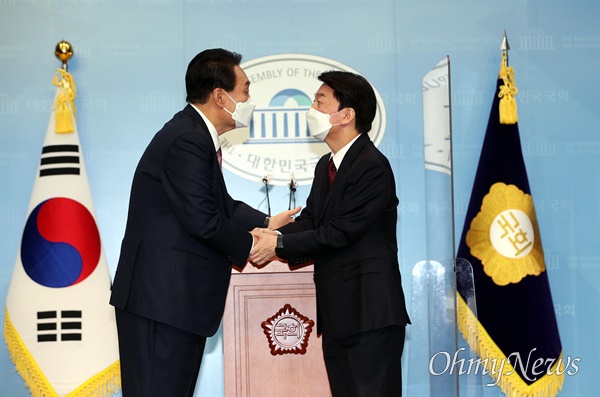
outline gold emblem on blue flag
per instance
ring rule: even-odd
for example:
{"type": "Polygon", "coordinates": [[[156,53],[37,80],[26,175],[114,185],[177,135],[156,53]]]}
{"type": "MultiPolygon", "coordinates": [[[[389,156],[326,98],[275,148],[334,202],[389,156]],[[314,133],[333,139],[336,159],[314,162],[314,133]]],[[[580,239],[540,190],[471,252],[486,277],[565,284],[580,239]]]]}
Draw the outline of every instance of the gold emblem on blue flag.
{"type": "Polygon", "coordinates": [[[513,185],[507,185],[500,182],[494,184],[484,198],[480,211],[473,220],[466,237],[466,242],[470,249],[472,255],[476,257],[481,261],[484,271],[496,284],[501,286],[519,282],[528,275],[538,275],[545,270],[544,256],[532,197],[513,185]]]}

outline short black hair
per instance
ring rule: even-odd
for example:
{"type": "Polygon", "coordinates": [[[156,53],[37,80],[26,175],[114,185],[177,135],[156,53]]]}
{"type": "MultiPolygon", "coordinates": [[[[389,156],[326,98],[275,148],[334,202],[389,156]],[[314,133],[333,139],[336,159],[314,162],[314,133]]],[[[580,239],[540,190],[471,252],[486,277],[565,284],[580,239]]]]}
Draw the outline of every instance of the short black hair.
{"type": "Polygon", "coordinates": [[[186,102],[205,104],[214,88],[221,88],[226,91],[231,91],[235,88],[236,82],[235,66],[239,66],[242,58],[240,54],[223,49],[219,48],[215,49],[209,49],[201,52],[192,59],[188,66],[185,78],[186,88],[186,102]]]}
{"type": "Polygon", "coordinates": [[[338,110],[346,108],[351,108],[355,110],[356,124],[356,128],[359,133],[365,133],[370,131],[372,127],[372,123],[375,117],[377,105],[375,93],[370,83],[364,77],[354,73],[343,71],[329,71],[319,74],[318,79],[329,86],[333,90],[335,99],[340,103],[338,110]]]}

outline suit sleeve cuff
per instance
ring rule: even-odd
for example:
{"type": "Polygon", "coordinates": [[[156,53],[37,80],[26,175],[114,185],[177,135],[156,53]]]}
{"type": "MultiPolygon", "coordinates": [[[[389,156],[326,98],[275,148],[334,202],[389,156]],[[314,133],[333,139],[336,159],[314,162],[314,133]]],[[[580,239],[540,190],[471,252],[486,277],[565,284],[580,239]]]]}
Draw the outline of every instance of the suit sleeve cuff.
{"type": "Polygon", "coordinates": [[[277,230],[278,235],[277,236],[277,241],[276,245],[275,252],[278,257],[282,259],[287,259],[287,255],[285,254],[283,240],[283,235],[279,232],[277,230]]]}

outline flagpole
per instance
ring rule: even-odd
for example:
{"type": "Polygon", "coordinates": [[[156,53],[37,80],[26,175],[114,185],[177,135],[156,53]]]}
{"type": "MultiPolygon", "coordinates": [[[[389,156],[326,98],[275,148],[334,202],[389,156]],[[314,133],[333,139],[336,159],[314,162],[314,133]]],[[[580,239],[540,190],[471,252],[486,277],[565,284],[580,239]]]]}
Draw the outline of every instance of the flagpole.
{"type": "Polygon", "coordinates": [[[73,48],[69,42],[62,40],[55,46],[55,56],[62,62],[62,67],[57,69],[57,74],[53,80],[53,84],[60,88],[53,107],[56,109],[56,119],[55,132],[61,134],[67,134],[75,132],[76,108],[75,104],[76,92],[76,88],[74,80],[68,71],[68,62],[74,54],[73,48]]]}
{"type": "Polygon", "coordinates": [[[502,52],[502,60],[498,78],[503,80],[503,84],[500,91],[499,116],[501,124],[515,124],[518,120],[518,116],[516,102],[515,98],[518,92],[517,88],[514,81],[514,69],[508,65],[508,51],[511,49],[507,38],[506,31],[504,31],[504,37],[500,48],[502,52]]]}
{"type": "MultiPolygon", "coordinates": [[[[454,191],[454,161],[453,148],[452,125],[451,73],[450,56],[446,56],[448,67],[448,107],[449,109],[448,114],[449,138],[450,146],[449,150],[450,156],[450,189],[451,239],[452,254],[453,280],[454,314],[454,343],[455,351],[458,352],[458,327],[457,304],[457,293],[458,289],[457,278],[457,258],[456,254],[457,250],[455,234],[454,191]]],[[[458,372],[455,376],[455,393],[456,397],[460,397],[460,392],[458,372]]]]}

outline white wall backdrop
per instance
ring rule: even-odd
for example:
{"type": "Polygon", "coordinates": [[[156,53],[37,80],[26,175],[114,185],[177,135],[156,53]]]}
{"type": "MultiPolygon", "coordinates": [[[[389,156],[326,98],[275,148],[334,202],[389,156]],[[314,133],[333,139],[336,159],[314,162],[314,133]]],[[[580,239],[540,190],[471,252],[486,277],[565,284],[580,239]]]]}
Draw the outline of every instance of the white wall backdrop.
{"type": "MultiPolygon", "coordinates": [[[[398,1],[125,0],[0,0],[0,173],[0,307],[4,307],[55,90],[51,80],[60,64],[54,56],[54,46],[61,40],[69,40],[76,52],[68,67],[77,82],[78,127],[103,243],[112,275],[115,269],[125,224],[131,178],[138,159],[153,134],[185,104],[184,74],[190,58],[206,48],[221,47],[242,53],[245,62],[263,56],[290,53],[312,54],[340,61],[367,77],[382,95],[387,114],[386,131],[380,147],[394,166],[400,203],[398,228],[401,270],[406,294],[410,295],[411,268],[425,257],[425,221],[421,79],[445,54],[451,57],[455,180],[456,233],[461,232],[487,122],[500,61],[500,46],[504,30],[508,33],[511,66],[515,68],[520,133],[533,197],[538,215],[552,293],[565,356],[580,358],[578,373],[565,379],[562,396],[593,396],[599,391],[600,355],[600,255],[599,251],[600,145],[600,5],[599,1],[485,1],[398,1]]],[[[220,331],[208,342],[196,396],[223,396],[222,336],[220,331]]],[[[231,195],[265,211],[263,185],[225,171],[231,195]]],[[[0,396],[28,396],[3,343],[0,347],[0,396]]],[[[270,191],[272,212],[278,212],[288,207],[288,188],[279,185],[270,191]]],[[[297,203],[303,205],[309,188],[301,185],[297,193],[297,203]]]]}

